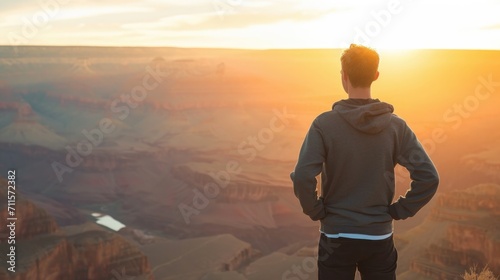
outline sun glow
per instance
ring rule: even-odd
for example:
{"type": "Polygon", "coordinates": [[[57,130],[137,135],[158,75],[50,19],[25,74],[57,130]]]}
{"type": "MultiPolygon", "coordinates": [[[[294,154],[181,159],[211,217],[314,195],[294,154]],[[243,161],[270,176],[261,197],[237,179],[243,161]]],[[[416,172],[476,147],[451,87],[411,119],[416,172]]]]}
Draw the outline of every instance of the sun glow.
{"type": "Polygon", "coordinates": [[[343,48],[352,43],[358,43],[380,49],[500,49],[500,18],[496,15],[500,7],[500,2],[494,0],[460,1],[445,0],[439,1],[426,0],[416,1],[403,0],[315,1],[292,0],[286,2],[262,0],[258,1],[194,0],[186,2],[151,0],[146,2],[134,1],[128,7],[112,6],[93,0],[55,6],[34,5],[25,2],[4,1],[0,2],[0,17],[6,20],[0,24],[4,36],[0,37],[0,45],[88,45],[129,46],[164,46],[265,49],[274,48],[300,49],[311,48],[343,48]]]}

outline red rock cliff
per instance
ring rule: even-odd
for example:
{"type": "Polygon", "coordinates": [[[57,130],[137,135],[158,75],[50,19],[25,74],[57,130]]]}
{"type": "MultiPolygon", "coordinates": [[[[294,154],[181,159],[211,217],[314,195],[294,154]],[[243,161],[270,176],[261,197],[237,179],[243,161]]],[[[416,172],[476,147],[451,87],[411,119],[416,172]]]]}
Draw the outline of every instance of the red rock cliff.
{"type": "MultiPolygon", "coordinates": [[[[494,274],[500,274],[500,222],[500,186],[493,184],[483,184],[464,190],[443,194],[438,197],[435,205],[427,219],[428,223],[435,225],[435,233],[431,227],[423,232],[429,236],[434,236],[441,224],[445,227],[442,235],[428,246],[420,250],[420,254],[413,258],[410,265],[409,271],[399,278],[404,279],[442,279],[462,279],[460,275],[471,267],[476,266],[480,268],[488,266],[494,274]]],[[[410,238],[404,246],[411,246],[412,241],[410,238]]],[[[419,235],[419,239],[427,237],[419,235]]]]}
{"type": "MultiPolygon", "coordinates": [[[[16,212],[16,273],[8,272],[5,261],[0,264],[0,279],[22,280],[27,279],[61,280],[76,279],[102,280],[117,279],[130,279],[126,277],[136,277],[133,279],[153,279],[150,266],[147,258],[139,249],[119,235],[105,230],[97,225],[90,223],[59,228],[48,213],[17,193],[15,206],[16,212]]],[[[6,221],[7,215],[7,182],[0,178],[0,221],[6,221]]],[[[0,252],[7,252],[10,245],[5,242],[9,233],[3,225],[0,229],[0,252]]]]}

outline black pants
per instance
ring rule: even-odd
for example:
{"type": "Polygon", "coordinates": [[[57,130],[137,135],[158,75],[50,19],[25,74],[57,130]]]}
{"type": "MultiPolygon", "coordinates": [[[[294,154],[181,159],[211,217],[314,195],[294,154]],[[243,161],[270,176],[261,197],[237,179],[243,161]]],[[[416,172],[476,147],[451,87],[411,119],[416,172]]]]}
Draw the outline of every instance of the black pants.
{"type": "Polygon", "coordinates": [[[318,280],[353,280],[355,276],[356,268],[358,269],[363,280],[392,280],[396,279],[395,272],[397,265],[397,260],[398,256],[394,244],[392,236],[383,240],[365,240],[342,238],[329,238],[321,234],[319,245],[318,258],[318,280]]]}

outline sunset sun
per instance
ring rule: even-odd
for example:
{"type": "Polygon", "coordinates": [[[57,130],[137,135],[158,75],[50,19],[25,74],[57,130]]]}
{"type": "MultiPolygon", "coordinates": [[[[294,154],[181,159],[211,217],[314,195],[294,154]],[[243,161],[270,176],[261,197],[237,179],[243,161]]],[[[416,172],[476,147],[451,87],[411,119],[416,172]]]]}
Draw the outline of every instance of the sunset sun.
{"type": "Polygon", "coordinates": [[[222,47],[254,49],[279,48],[341,48],[353,42],[384,49],[500,49],[500,21],[496,14],[500,8],[500,1],[484,0],[473,2],[444,0],[440,1],[379,0],[373,1],[305,1],[295,0],[287,2],[231,0],[197,0],[186,3],[152,0],[145,4],[137,2],[124,6],[118,2],[45,0],[39,6],[29,5],[24,1],[3,1],[0,13],[3,19],[0,26],[4,35],[0,39],[0,45],[75,45],[83,45],[137,46],[222,47]]]}

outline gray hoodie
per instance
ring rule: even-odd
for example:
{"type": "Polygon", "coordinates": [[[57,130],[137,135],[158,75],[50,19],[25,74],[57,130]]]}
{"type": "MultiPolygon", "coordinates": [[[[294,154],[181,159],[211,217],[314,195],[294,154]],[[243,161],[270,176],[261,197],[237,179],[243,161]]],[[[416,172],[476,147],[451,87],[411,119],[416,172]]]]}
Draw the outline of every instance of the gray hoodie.
{"type": "Polygon", "coordinates": [[[432,162],[413,132],[404,120],[393,114],[393,106],[375,99],[347,99],[334,103],[332,110],[319,115],[313,122],[301,148],[295,171],[291,175],[295,194],[298,198],[305,214],[309,215],[312,220],[321,220],[321,231],[332,234],[341,233],[351,233],[377,235],[392,233],[392,219],[405,219],[414,215],[431,199],[436,192],[439,180],[438,174],[432,162]],[[398,163],[410,171],[411,185],[405,196],[400,197],[393,203],[395,186],[394,168],[398,163]],[[321,172],[321,198],[316,193],[317,177],[321,172]]]}

